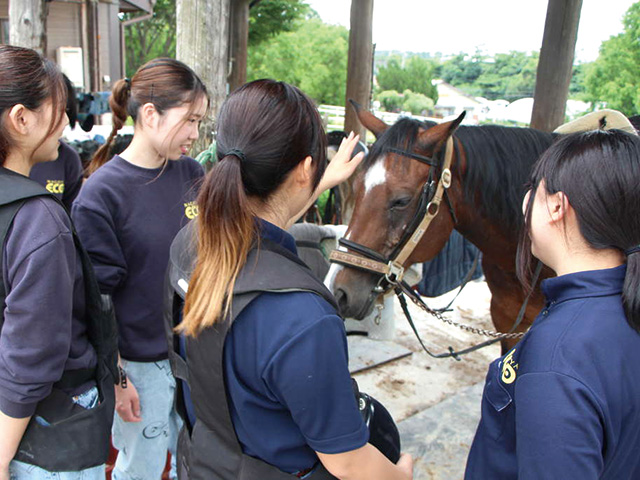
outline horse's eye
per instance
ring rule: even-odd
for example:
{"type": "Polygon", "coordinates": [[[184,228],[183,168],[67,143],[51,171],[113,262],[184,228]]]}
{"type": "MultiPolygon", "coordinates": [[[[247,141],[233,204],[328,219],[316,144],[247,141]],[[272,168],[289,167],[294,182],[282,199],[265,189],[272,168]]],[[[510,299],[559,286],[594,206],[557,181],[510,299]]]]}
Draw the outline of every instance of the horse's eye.
{"type": "Polygon", "coordinates": [[[393,210],[397,210],[402,209],[409,205],[412,199],[412,197],[408,196],[406,197],[402,197],[394,199],[390,202],[389,208],[393,210]]]}

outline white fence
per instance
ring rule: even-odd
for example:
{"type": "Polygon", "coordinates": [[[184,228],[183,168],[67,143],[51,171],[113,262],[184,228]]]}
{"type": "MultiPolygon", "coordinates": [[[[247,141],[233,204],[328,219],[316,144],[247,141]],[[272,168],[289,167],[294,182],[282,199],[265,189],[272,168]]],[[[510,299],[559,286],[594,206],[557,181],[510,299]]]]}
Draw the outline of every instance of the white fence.
{"type": "MultiPolygon", "coordinates": [[[[318,109],[325,123],[327,131],[338,130],[344,130],[345,107],[341,106],[323,105],[319,105],[318,109]]],[[[403,112],[399,114],[395,113],[373,110],[372,113],[386,123],[390,125],[394,124],[400,116],[409,117],[423,121],[431,121],[439,123],[443,120],[440,119],[413,115],[409,112],[403,112]]]]}

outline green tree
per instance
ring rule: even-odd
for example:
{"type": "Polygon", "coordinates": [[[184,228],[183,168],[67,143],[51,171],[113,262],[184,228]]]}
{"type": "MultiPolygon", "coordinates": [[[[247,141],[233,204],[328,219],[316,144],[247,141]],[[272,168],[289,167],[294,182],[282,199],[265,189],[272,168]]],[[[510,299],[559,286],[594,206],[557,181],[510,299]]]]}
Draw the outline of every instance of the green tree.
{"type": "MultiPolygon", "coordinates": [[[[154,7],[153,18],[135,23],[125,28],[126,61],[126,76],[132,76],[139,67],[151,59],[159,57],[170,57],[175,58],[176,50],[176,11],[175,0],[157,0],[154,7]]],[[[125,14],[123,19],[127,20],[133,18],[130,14],[125,14]]]]}
{"type": "Polygon", "coordinates": [[[433,112],[434,106],[434,101],[421,93],[414,93],[409,90],[405,90],[403,94],[404,100],[402,107],[403,111],[408,111],[415,115],[420,115],[424,116],[433,112]]]}
{"type": "Polygon", "coordinates": [[[263,0],[250,8],[249,27],[249,46],[255,46],[269,39],[274,37],[281,32],[289,32],[296,29],[298,21],[307,17],[315,14],[308,5],[302,0],[263,0]]]}
{"type": "Polygon", "coordinates": [[[388,90],[403,91],[408,89],[415,93],[420,93],[430,98],[437,103],[438,96],[436,86],[432,85],[432,81],[436,67],[436,63],[418,56],[414,56],[405,61],[406,65],[402,66],[399,58],[395,57],[389,59],[387,63],[379,68],[376,79],[381,91],[388,90]]]}
{"type": "Polygon", "coordinates": [[[401,110],[404,99],[403,95],[398,92],[394,90],[386,90],[377,94],[375,97],[381,104],[384,110],[388,112],[398,112],[401,110]]]}
{"type": "Polygon", "coordinates": [[[344,27],[325,24],[317,18],[310,19],[297,22],[297,29],[289,32],[281,32],[270,40],[249,49],[248,62],[248,80],[260,78],[271,78],[287,82],[297,86],[319,103],[342,105],[345,99],[348,43],[348,30],[344,27]]]}
{"type": "Polygon", "coordinates": [[[624,32],[602,43],[599,56],[587,69],[585,81],[585,99],[595,104],[604,103],[609,108],[618,110],[629,116],[640,114],[640,90],[638,86],[640,75],[640,2],[636,2],[627,11],[623,20],[624,32]]]}
{"type": "MultiPolygon", "coordinates": [[[[152,18],[125,27],[126,63],[126,76],[132,76],[139,67],[150,60],[159,57],[168,57],[175,58],[176,52],[176,0],[157,0],[155,4],[152,18]]],[[[303,0],[263,0],[250,9],[249,28],[249,45],[257,45],[275,36],[280,32],[293,30],[298,20],[315,14],[303,0]]],[[[125,14],[123,19],[128,20],[134,18],[131,14],[125,14]]]]}
{"type": "Polygon", "coordinates": [[[478,51],[471,59],[468,55],[461,53],[442,63],[440,71],[440,77],[446,82],[452,85],[457,86],[473,84],[482,73],[483,69],[482,66],[483,58],[478,51]]]}

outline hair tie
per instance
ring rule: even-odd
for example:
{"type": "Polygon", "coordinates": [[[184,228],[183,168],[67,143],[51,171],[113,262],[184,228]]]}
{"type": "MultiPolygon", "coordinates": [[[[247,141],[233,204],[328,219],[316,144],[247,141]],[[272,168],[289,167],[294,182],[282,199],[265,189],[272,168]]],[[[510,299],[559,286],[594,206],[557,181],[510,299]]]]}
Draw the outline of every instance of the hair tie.
{"type": "Polygon", "coordinates": [[[124,80],[126,84],[128,89],[132,88],[131,87],[131,79],[129,77],[125,77],[124,80]]]}
{"type": "Polygon", "coordinates": [[[639,252],[640,252],[640,245],[638,245],[624,251],[625,255],[628,256],[634,253],[639,252]]]}
{"type": "Polygon", "coordinates": [[[238,158],[241,162],[245,162],[246,158],[244,154],[241,150],[237,149],[231,149],[222,157],[230,156],[234,156],[238,158]]]}

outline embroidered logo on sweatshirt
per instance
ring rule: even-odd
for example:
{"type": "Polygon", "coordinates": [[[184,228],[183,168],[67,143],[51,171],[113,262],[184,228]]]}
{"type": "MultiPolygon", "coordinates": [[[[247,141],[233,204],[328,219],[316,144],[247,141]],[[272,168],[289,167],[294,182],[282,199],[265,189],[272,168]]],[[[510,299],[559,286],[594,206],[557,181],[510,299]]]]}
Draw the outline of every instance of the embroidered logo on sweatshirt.
{"type": "Polygon", "coordinates": [[[192,220],[197,217],[199,212],[198,205],[194,202],[187,202],[189,203],[184,203],[185,211],[185,215],[188,219],[192,220]]]}
{"type": "Polygon", "coordinates": [[[63,180],[48,180],[45,189],[51,193],[56,194],[64,194],[65,184],[63,180]]]}
{"type": "Polygon", "coordinates": [[[513,356],[516,350],[517,349],[512,349],[505,357],[502,364],[502,373],[501,378],[502,382],[506,384],[510,384],[514,382],[516,378],[516,372],[518,368],[518,364],[513,362],[513,356]]]}

